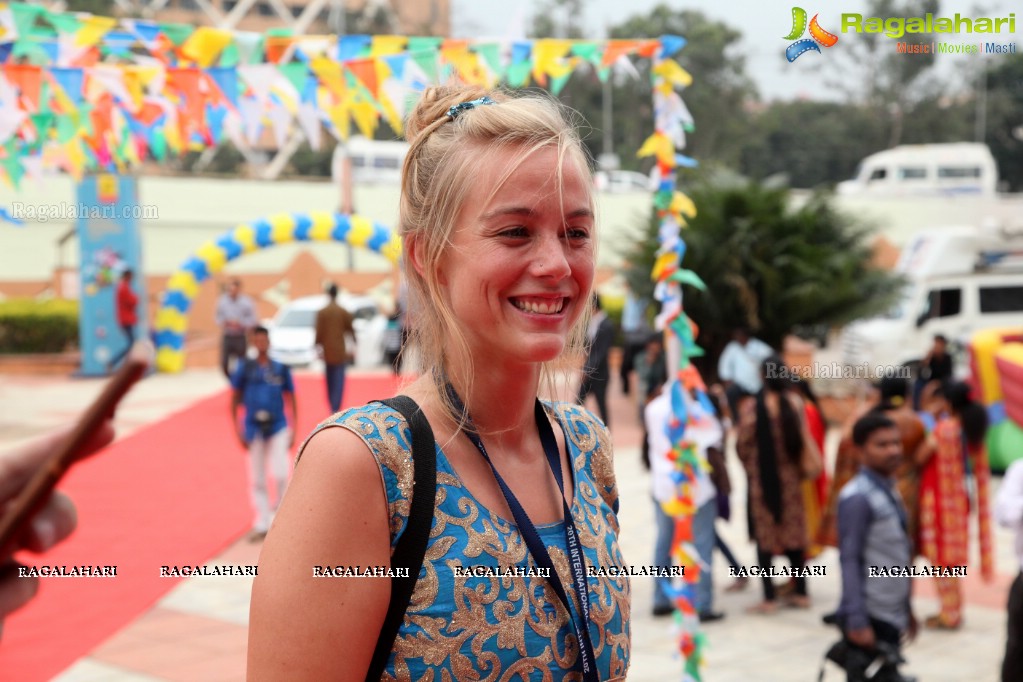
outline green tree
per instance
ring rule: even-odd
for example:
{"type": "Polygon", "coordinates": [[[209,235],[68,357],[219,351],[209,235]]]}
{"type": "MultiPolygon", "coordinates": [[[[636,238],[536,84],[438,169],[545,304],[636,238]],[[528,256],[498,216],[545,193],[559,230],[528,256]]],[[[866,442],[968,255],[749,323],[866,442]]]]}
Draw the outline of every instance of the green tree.
{"type": "MultiPolygon", "coordinates": [[[[885,148],[899,145],[907,133],[917,125],[916,116],[921,105],[929,104],[949,94],[949,83],[934,75],[935,55],[931,53],[923,54],[898,54],[894,48],[894,40],[884,34],[862,32],[854,34],[844,34],[849,38],[842,43],[843,48],[835,57],[846,56],[832,61],[841,67],[840,75],[827,83],[845,93],[849,101],[860,102],[870,110],[886,133],[885,148]]],[[[939,0],[870,0],[863,16],[880,18],[886,20],[890,18],[921,17],[928,13],[938,16],[940,12],[939,0]]],[[[913,44],[931,42],[930,34],[906,33],[898,41],[913,44]]]]}
{"type": "Polygon", "coordinates": [[[758,115],[752,117],[748,136],[742,150],[740,169],[746,176],[761,179],[778,174],[784,174],[792,187],[812,188],[830,185],[842,180],[851,178],[859,161],[868,154],[885,148],[885,134],[867,108],[850,103],[799,100],[774,102],[758,115]]]}
{"type": "Polygon", "coordinates": [[[543,0],[532,19],[531,36],[537,38],[556,38],[579,39],[584,37],[583,26],[584,8],[582,0],[543,0]]]}
{"type": "Polygon", "coordinates": [[[1003,55],[993,61],[987,76],[985,139],[997,162],[1001,179],[1011,191],[1023,192],[1023,54],[1003,55]]]}
{"type": "Polygon", "coordinates": [[[313,150],[307,142],[303,142],[291,158],[285,175],[330,177],[333,155],[335,146],[328,137],[319,151],[313,150]]]}
{"type": "MultiPolygon", "coordinates": [[[[837,326],[884,311],[892,302],[900,286],[899,277],[872,267],[869,229],[835,210],[827,194],[816,194],[803,205],[794,209],[788,189],[742,179],[723,180],[719,178],[699,180],[688,192],[700,211],[681,235],[688,245],[682,266],[698,273],[707,285],[706,291],[684,289],[684,308],[701,329],[698,341],[708,355],[697,364],[709,376],[715,375],[715,362],[735,325],[748,325],[761,338],[778,349],[786,334],[808,332],[823,326],[837,326]]],[[[642,236],[625,255],[630,264],[627,279],[640,295],[653,293],[650,275],[657,242],[657,218],[650,217],[642,236]]]]}
{"type": "MultiPolygon", "coordinates": [[[[696,10],[676,10],[663,3],[645,15],[636,15],[611,29],[610,38],[620,39],[657,37],[666,34],[677,34],[687,38],[687,45],[674,58],[694,76],[694,83],[681,94],[695,121],[696,131],[688,142],[686,153],[702,160],[709,160],[734,168],[738,167],[748,122],[747,110],[758,98],[757,88],[746,72],[746,57],[738,51],[741,32],[696,10]]],[[[652,131],[653,125],[649,78],[642,80],[642,95],[637,89],[615,100],[615,125],[633,125],[643,131],[652,131]]],[[[649,64],[641,64],[641,72],[647,76],[649,64]]],[[[629,153],[634,154],[637,147],[631,146],[629,153]]]]}
{"type": "MultiPolygon", "coordinates": [[[[677,34],[686,37],[688,44],[675,58],[694,75],[694,84],[681,93],[696,122],[698,133],[693,135],[687,153],[697,157],[735,166],[739,160],[748,102],[756,98],[756,89],[745,71],[745,59],[736,50],[741,33],[723,23],[711,20],[699,11],[675,10],[663,3],[646,14],[638,14],[611,28],[609,37],[613,39],[655,38],[665,34],[677,34]]],[[[610,74],[611,124],[611,150],[619,156],[622,168],[646,170],[652,162],[637,159],[635,153],[653,129],[652,95],[649,74],[650,60],[634,60],[640,75],[638,79],[622,73],[610,74]]],[[[584,120],[584,143],[595,158],[604,152],[604,86],[594,69],[580,69],[572,76],[558,98],[579,112],[584,120]]],[[[579,0],[547,0],[533,18],[531,37],[582,38],[583,3],[579,0]]]]}
{"type": "MultiPolygon", "coordinates": [[[[831,186],[852,176],[859,162],[867,155],[888,148],[889,133],[870,107],[853,102],[799,100],[773,102],[751,119],[741,152],[739,168],[745,176],[760,179],[783,173],[792,187],[813,188],[831,186]]],[[[968,99],[928,99],[916,103],[913,113],[913,125],[905,129],[902,142],[908,144],[953,142],[971,139],[974,103],[968,99]]]]}

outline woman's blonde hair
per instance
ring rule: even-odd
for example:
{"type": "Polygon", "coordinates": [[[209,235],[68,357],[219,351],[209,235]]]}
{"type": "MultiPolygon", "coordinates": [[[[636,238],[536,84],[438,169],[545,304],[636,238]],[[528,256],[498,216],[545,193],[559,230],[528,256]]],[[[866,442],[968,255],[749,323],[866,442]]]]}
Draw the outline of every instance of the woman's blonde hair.
{"type": "MultiPolygon", "coordinates": [[[[533,94],[513,97],[506,93],[468,85],[428,87],[407,119],[405,130],[410,147],[403,165],[398,227],[403,239],[403,267],[409,294],[411,340],[417,348],[421,364],[420,371],[431,374],[438,397],[453,415],[458,415],[445,391],[444,360],[454,355],[465,359],[467,370],[464,400],[472,394],[471,382],[474,372],[467,342],[442,291],[439,278],[440,262],[450,244],[454,227],[486,160],[500,150],[512,149],[518,152],[484,200],[484,206],[527,157],[543,149],[556,148],[559,162],[555,172],[560,187],[564,162],[573,163],[583,175],[588,191],[592,185],[589,158],[576,132],[571,111],[547,95],[533,94]],[[495,104],[479,105],[449,118],[449,108],[488,96],[495,104]],[[421,272],[411,262],[415,248],[421,272]]],[[[564,353],[552,363],[544,363],[541,377],[552,396],[555,389],[553,369],[582,351],[589,305],[572,330],[564,353]]],[[[589,291],[579,292],[581,302],[588,301],[589,291]]]]}

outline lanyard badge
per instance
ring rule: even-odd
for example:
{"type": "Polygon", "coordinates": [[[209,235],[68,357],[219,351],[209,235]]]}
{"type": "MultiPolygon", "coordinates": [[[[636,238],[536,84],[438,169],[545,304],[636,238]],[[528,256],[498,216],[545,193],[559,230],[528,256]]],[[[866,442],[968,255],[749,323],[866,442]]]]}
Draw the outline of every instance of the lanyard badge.
{"type": "Polygon", "coordinates": [[[460,398],[450,383],[446,386],[448,395],[456,409],[465,415],[470,427],[465,433],[490,466],[506,500],[531,555],[540,567],[548,569],[550,585],[564,605],[577,635],[584,682],[595,682],[599,680],[596,668],[593,645],[588,627],[590,608],[586,577],[585,561],[577,529],[565,498],[560,456],[553,431],[540,401],[536,399],[534,411],[536,423],[547,460],[558,486],[563,509],[567,551],[573,578],[573,587],[578,597],[580,608],[581,623],[573,616],[568,596],[548,552],[535,527],[513,493],[497,471],[460,398]]]}

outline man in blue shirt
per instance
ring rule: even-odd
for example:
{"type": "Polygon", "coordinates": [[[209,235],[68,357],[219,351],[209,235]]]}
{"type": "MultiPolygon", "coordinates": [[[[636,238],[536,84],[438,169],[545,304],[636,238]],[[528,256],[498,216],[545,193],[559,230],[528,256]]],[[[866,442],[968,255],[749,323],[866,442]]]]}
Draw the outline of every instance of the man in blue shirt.
{"type": "Polygon", "coordinates": [[[739,401],[746,396],[758,394],[763,385],[761,373],[763,362],[775,353],[769,345],[757,338],[751,336],[749,328],[739,327],[733,331],[733,338],[724,348],[718,362],[718,376],[723,383],[732,414],[736,416],[739,414],[739,401]]]}
{"type": "MultiPolygon", "coordinates": [[[[911,578],[890,569],[913,566],[913,552],[907,530],[907,514],[895,483],[894,473],[902,460],[902,442],[898,426],[887,417],[877,413],[869,413],[855,423],[852,434],[853,442],[859,448],[862,465],[857,475],[841,489],[838,510],[838,529],[840,560],[842,575],[842,595],[837,617],[847,640],[868,656],[851,656],[846,660],[849,681],[866,679],[863,668],[870,667],[881,642],[897,657],[902,636],[915,637],[917,624],[910,607],[911,578]]],[[[904,680],[893,663],[885,661],[872,679],[894,682],[904,680]]]]}
{"type": "Polygon", "coordinates": [[[265,536],[287,484],[290,467],[288,452],[294,441],[295,428],[297,424],[297,408],[292,377],[288,367],[269,358],[269,335],[266,327],[258,326],[251,331],[251,342],[258,356],[239,363],[232,377],[233,395],[231,405],[232,418],[239,441],[248,451],[250,462],[250,491],[255,514],[253,529],[249,536],[250,541],[259,541],[265,536]],[[268,466],[275,483],[276,500],[271,509],[266,482],[266,470],[268,466]],[[239,411],[244,407],[244,417],[240,419],[239,411]]]}

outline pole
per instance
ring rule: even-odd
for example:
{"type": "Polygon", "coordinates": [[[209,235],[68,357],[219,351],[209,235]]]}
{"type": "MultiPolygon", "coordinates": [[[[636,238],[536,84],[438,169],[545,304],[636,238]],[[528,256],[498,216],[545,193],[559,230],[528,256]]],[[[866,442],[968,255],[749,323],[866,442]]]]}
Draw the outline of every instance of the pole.
{"type": "Polygon", "coordinates": [[[986,138],[987,86],[986,88],[987,76],[987,70],[986,59],[982,57],[979,61],[980,65],[979,84],[977,99],[977,111],[975,123],[975,142],[984,143],[986,138]]]}

